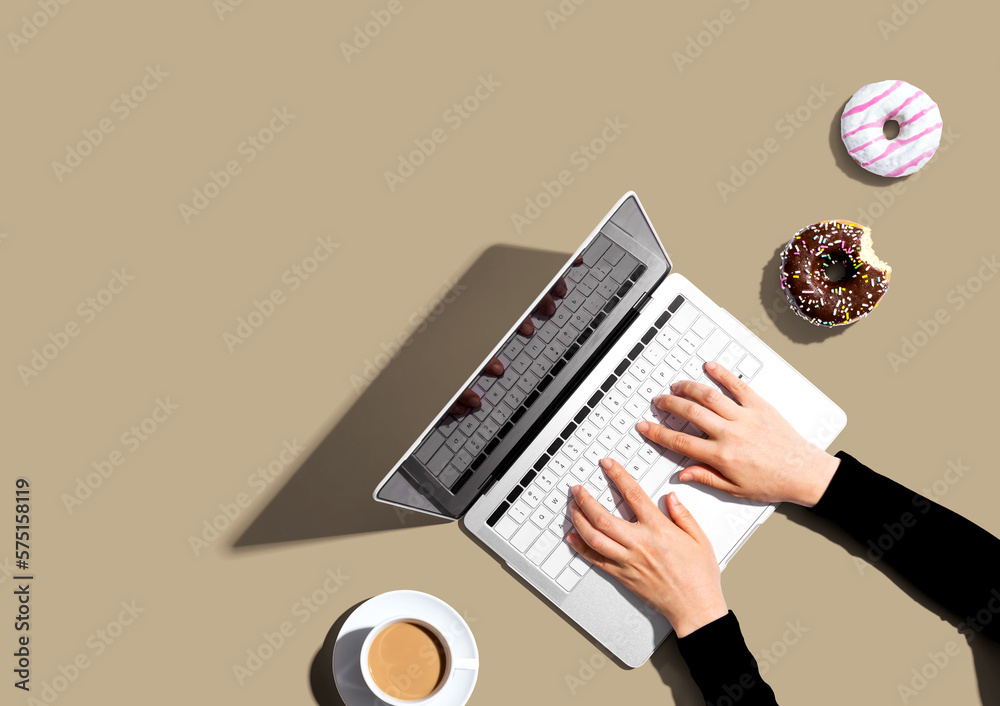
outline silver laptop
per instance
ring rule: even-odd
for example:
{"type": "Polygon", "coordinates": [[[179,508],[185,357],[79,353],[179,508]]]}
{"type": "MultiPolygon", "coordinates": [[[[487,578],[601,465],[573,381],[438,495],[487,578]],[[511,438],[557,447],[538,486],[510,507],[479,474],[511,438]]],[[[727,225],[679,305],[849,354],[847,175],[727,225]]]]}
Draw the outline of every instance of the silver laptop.
{"type": "Polygon", "coordinates": [[[589,565],[564,540],[572,525],[566,514],[570,487],[580,482],[613,514],[633,521],[634,515],[600,468],[598,460],[609,455],[621,463],[665,512],[665,494],[675,490],[710,538],[722,569],[777,505],[740,500],[702,486],[678,482],[679,471],[691,461],[645,440],[634,428],[642,418],[702,436],[701,430],[652,406],[651,399],[682,378],[713,384],[703,369],[703,362],[714,359],[746,380],[805,437],[824,450],[847,424],[842,410],[721,307],[680,274],[671,273],[672,263],[634,192],[624,195],[528,308],[376,488],[375,500],[449,519],[463,519],[467,531],[626,666],[641,666],[671,631],[669,623],[605,573],[589,565]],[[502,375],[484,371],[496,359],[503,365],[502,375]]]}

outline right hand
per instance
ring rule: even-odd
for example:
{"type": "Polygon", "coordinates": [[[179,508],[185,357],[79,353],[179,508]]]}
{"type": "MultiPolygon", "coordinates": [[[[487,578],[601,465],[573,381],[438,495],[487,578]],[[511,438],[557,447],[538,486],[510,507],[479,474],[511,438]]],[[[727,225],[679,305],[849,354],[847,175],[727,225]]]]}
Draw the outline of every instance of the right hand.
{"type": "Polygon", "coordinates": [[[676,382],[671,393],[653,399],[657,407],[691,423],[709,435],[705,439],[649,422],[640,422],[638,428],[649,440],[699,462],[684,469],[679,476],[681,481],[693,481],[722,490],[736,497],[767,502],[790,502],[811,507],[820,500],[841,461],[808,442],[769,404],[739,378],[719,364],[710,362],[704,365],[708,373],[730,391],[735,402],[716,388],[691,381],[676,382]]]}

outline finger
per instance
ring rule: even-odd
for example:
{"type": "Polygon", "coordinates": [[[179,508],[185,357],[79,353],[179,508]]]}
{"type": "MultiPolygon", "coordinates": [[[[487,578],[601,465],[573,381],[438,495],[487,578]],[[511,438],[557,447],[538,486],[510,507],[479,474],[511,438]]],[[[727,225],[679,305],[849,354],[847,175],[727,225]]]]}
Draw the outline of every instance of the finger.
{"type": "Polygon", "coordinates": [[[504,371],[504,365],[498,358],[494,357],[484,368],[484,372],[498,377],[503,375],[504,371]]]}
{"type": "Polygon", "coordinates": [[[480,407],[481,399],[477,393],[469,388],[462,393],[453,404],[449,411],[453,414],[459,415],[467,413],[471,409],[480,407]]]}
{"type": "Polygon", "coordinates": [[[713,488],[720,490],[735,496],[740,497],[742,492],[739,486],[733,483],[718,471],[713,468],[697,464],[686,467],[679,475],[679,480],[686,482],[695,482],[713,488]]]}
{"type": "Polygon", "coordinates": [[[672,386],[673,393],[695,401],[725,419],[735,420],[739,412],[739,407],[737,403],[722,393],[718,388],[688,380],[681,380],[672,386]]]}
{"type": "Polygon", "coordinates": [[[601,460],[602,468],[618,489],[620,493],[632,509],[640,522],[647,521],[653,516],[662,514],[647,494],[625,469],[616,460],[609,458],[605,458],[601,460]]]}
{"type": "Polygon", "coordinates": [[[600,554],[586,543],[578,533],[572,532],[567,535],[566,539],[570,546],[585,559],[592,564],[614,575],[614,571],[619,565],[600,554]]]}
{"type": "Polygon", "coordinates": [[[578,533],[588,545],[604,556],[615,561],[623,560],[628,555],[625,547],[607,533],[613,524],[609,520],[618,520],[605,511],[603,507],[584,489],[580,487],[580,493],[575,497],[575,501],[570,503],[569,514],[578,533]],[[582,507],[588,500],[594,503],[604,513],[603,517],[590,506],[596,520],[582,507]]]}
{"type": "Polygon", "coordinates": [[[550,294],[555,297],[561,298],[565,296],[567,292],[567,286],[564,278],[560,277],[550,291],[550,294]]]}
{"type": "Polygon", "coordinates": [[[704,439],[682,432],[675,431],[657,424],[641,420],[636,426],[637,430],[651,441],[678,453],[704,462],[711,463],[714,457],[712,443],[704,439]]]}
{"type": "Polygon", "coordinates": [[[535,310],[536,315],[546,316],[550,316],[555,313],[556,307],[553,297],[550,293],[546,293],[535,310]]]}
{"type": "Polygon", "coordinates": [[[678,393],[658,396],[654,403],[659,409],[673,414],[677,417],[692,423],[700,429],[706,432],[711,436],[715,436],[721,432],[725,421],[721,416],[714,411],[682,395],[681,391],[687,392],[690,381],[684,381],[680,383],[675,383],[678,393]]]}
{"type": "Polygon", "coordinates": [[[674,523],[681,529],[700,542],[709,542],[707,536],[690,512],[681,502],[675,492],[670,492],[667,498],[667,505],[670,516],[674,523]]]}
{"type": "Polygon", "coordinates": [[[530,316],[519,326],[518,331],[522,336],[530,336],[534,333],[535,329],[534,324],[530,316]]]}
{"type": "Polygon", "coordinates": [[[751,403],[755,402],[759,398],[755,391],[742,379],[721,365],[715,362],[710,361],[705,364],[706,369],[710,375],[725,386],[733,395],[737,402],[744,407],[751,403]]]}

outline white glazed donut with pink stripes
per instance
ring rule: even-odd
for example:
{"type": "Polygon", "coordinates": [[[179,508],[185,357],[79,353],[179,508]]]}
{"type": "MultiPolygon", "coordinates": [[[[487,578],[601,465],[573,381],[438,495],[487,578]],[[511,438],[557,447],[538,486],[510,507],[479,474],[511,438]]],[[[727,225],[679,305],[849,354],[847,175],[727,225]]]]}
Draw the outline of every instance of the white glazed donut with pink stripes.
{"type": "Polygon", "coordinates": [[[847,104],[841,118],[842,139],[852,158],[866,170],[884,177],[899,177],[914,173],[930,160],[941,142],[942,118],[937,106],[926,93],[903,81],[891,80],[869,84],[858,90],[847,104]],[[893,119],[899,123],[899,135],[892,140],[883,136],[883,125],[893,119]]]}

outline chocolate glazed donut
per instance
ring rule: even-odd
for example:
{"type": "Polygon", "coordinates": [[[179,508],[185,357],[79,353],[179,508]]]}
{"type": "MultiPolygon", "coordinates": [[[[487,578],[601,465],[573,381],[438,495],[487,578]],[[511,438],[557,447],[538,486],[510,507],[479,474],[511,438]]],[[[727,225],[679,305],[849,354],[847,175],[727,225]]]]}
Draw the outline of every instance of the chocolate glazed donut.
{"type": "Polygon", "coordinates": [[[780,283],[794,312],[814,325],[828,327],[842,325],[866,316],[874,310],[887,289],[892,268],[876,256],[873,250],[870,229],[850,221],[832,220],[817,223],[803,228],[788,243],[781,255],[780,283]],[[845,270],[843,276],[833,280],[827,272],[837,264],[845,270]]]}

